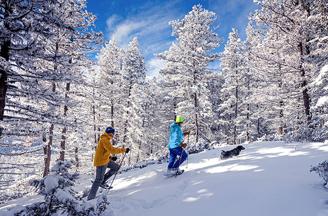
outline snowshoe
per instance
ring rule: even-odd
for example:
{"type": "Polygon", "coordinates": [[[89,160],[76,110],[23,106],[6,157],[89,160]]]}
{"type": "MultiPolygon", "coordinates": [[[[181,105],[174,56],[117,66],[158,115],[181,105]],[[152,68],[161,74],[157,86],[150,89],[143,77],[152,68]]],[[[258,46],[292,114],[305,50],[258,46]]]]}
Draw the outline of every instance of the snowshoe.
{"type": "Polygon", "coordinates": [[[104,183],[100,185],[101,188],[109,190],[113,188],[114,187],[107,185],[109,184],[104,183]]]}
{"type": "Polygon", "coordinates": [[[184,171],[185,170],[175,169],[169,169],[165,174],[164,172],[164,176],[169,177],[177,176],[182,174],[184,171]]]}
{"type": "MultiPolygon", "coordinates": [[[[101,183],[99,187],[103,188],[104,189],[108,189],[109,190],[113,188],[113,186],[109,186],[108,184],[104,183],[102,185],[101,183]]],[[[91,180],[92,184],[94,181],[95,180],[91,180]]]]}
{"type": "Polygon", "coordinates": [[[185,172],[184,171],[183,169],[180,170],[179,168],[176,172],[176,176],[179,175],[180,175],[185,172]]]}

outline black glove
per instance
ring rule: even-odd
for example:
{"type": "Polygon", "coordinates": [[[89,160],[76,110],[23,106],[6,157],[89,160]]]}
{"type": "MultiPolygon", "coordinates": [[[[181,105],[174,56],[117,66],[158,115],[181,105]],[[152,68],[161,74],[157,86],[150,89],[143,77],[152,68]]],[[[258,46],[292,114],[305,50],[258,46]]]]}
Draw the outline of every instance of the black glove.
{"type": "Polygon", "coordinates": [[[125,149],[125,153],[127,153],[131,150],[128,148],[127,148],[125,149]]]}
{"type": "Polygon", "coordinates": [[[116,156],[112,156],[111,159],[112,161],[116,161],[117,159],[117,157],[116,156]]]}

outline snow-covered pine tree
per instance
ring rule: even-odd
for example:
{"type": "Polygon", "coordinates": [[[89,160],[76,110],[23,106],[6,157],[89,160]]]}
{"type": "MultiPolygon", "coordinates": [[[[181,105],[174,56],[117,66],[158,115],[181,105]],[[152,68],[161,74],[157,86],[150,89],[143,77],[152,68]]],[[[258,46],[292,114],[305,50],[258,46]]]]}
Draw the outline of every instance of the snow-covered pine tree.
{"type": "Polygon", "coordinates": [[[63,32],[62,58],[66,60],[62,63],[63,69],[67,71],[67,77],[65,82],[59,86],[63,95],[64,92],[64,102],[61,108],[61,114],[64,126],[61,126],[60,149],[59,159],[64,160],[66,151],[74,152],[76,158],[76,152],[81,145],[80,144],[76,145],[71,144],[67,150],[66,145],[67,136],[76,137],[81,131],[76,130],[80,128],[77,119],[88,118],[84,116],[82,117],[80,112],[76,112],[76,108],[84,106],[80,97],[76,94],[77,92],[71,90],[79,89],[86,85],[86,82],[83,76],[86,67],[87,69],[92,63],[88,56],[89,53],[95,51],[96,45],[100,43],[102,38],[101,34],[92,30],[91,29],[95,20],[95,16],[86,10],[86,2],[82,1],[70,0],[63,3],[63,8],[61,17],[64,19],[66,27],[66,32],[63,32]]]}
{"type": "Polygon", "coordinates": [[[245,90],[245,96],[243,105],[244,107],[244,113],[241,113],[245,116],[244,120],[245,126],[244,137],[246,141],[252,141],[256,140],[259,136],[259,132],[258,127],[259,118],[257,114],[258,110],[258,106],[255,102],[254,92],[258,89],[258,84],[256,76],[258,72],[257,68],[253,65],[254,60],[252,54],[254,46],[256,49],[258,42],[259,44],[259,39],[257,35],[254,31],[252,26],[249,24],[246,29],[246,33],[247,37],[245,43],[244,58],[245,80],[244,78],[245,87],[244,92],[245,90]]]}
{"type": "Polygon", "coordinates": [[[208,74],[208,76],[207,81],[208,79],[207,85],[210,92],[210,96],[209,98],[211,102],[212,106],[213,114],[213,120],[214,118],[213,124],[211,127],[212,132],[214,136],[214,140],[218,141],[219,142],[221,140],[219,119],[220,115],[219,109],[220,105],[223,101],[221,95],[221,90],[224,82],[223,77],[221,72],[217,72],[219,73],[212,73],[208,74]]]}
{"type": "Polygon", "coordinates": [[[224,82],[221,92],[223,98],[223,102],[220,106],[220,117],[221,129],[223,130],[222,134],[225,138],[226,142],[232,144],[236,144],[242,142],[237,138],[246,129],[245,124],[246,117],[243,113],[245,110],[246,99],[247,93],[245,88],[247,79],[245,65],[245,49],[244,44],[239,37],[237,30],[233,29],[229,36],[228,41],[225,47],[224,51],[221,56],[221,65],[224,82]]]}
{"type": "Polygon", "coordinates": [[[38,188],[39,192],[44,196],[44,201],[34,203],[31,205],[25,206],[20,209],[15,209],[8,214],[18,215],[16,216],[35,215],[45,216],[52,215],[75,215],[90,216],[111,215],[112,213],[109,207],[109,203],[106,196],[98,197],[96,206],[93,206],[80,198],[78,192],[73,189],[75,182],[78,177],[78,173],[70,173],[68,169],[71,169],[74,162],[65,160],[59,160],[52,168],[49,175],[40,180],[31,181],[31,184],[38,188]]]}
{"type": "MultiPolygon", "coordinates": [[[[53,2],[47,1],[21,1],[1,1],[0,6],[0,15],[1,19],[0,32],[0,46],[1,100],[0,104],[1,138],[1,161],[6,162],[5,168],[9,168],[17,175],[1,175],[1,182],[7,182],[7,190],[10,185],[17,183],[16,179],[26,179],[32,174],[39,173],[42,167],[39,163],[43,158],[39,153],[43,146],[45,141],[45,136],[41,137],[44,129],[43,125],[53,119],[53,113],[48,113],[45,104],[53,99],[48,94],[47,89],[43,84],[43,80],[50,80],[55,77],[51,77],[36,64],[38,60],[47,56],[47,50],[43,42],[54,34],[49,27],[55,21],[59,26],[63,24],[62,20],[53,18],[49,12],[52,10],[53,2]]],[[[15,191],[8,191],[12,197],[20,196],[27,191],[17,186],[15,191]]],[[[7,191],[3,191],[2,195],[6,195],[7,191]]]]}
{"type": "Polygon", "coordinates": [[[158,156],[162,156],[166,155],[167,151],[167,147],[169,136],[169,126],[175,119],[176,99],[172,94],[173,90],[175,89],[175,85],[170,78],[173,74],[174,70],[169,68],[174,65],[168,65],[160,71],[159,75],[151,80],[149,84],[150,86],[148,90],[148,95],[153,103],[153,115],[148,115],[152,120],[150,131],[154,131],[152,135],[156,134],[156,136],[151,139],[155,138],[154,143],[155,148],[151,147],[151,152],[158,156]]]}
{"type": "MultiPolygon", "coordinates": [[[[2,152],[8,156],[8,160],[18,161],[22,164],[26,162],[22,158],[30,160],[32,152],[37,152],[32,155],[36,160],[41,161],[39,152],[46,142],[51,145],[53,137],[50,132],[49,140],[47,134],[48,127],[52,130],[54,123],[61,125],[58,131],[60,136],[56,137],[58,145],[61,140],[64,149],[67,129],[74,122],[72,118],[68,119],[68,108],[75,104],[70,102],[68,94],[73,79],[77,84],[80,80],[78,67],[86,60],[84,51],[89,50],[89,44],[95,37],[93,32],[85,29],[95,20],[93,16],[85,11],[85,1],[1,1],[0,17],[5,25],[1,25],[1,57],[2,78],[6,79],[2,91],[5,102],[5,111],[1,118],[1,124],[5,129],[2,137],[2,143],[6,143],[2,152]],[[19,160],[14,156],[21,155],[19,160]],[[60,107],[67,111],[62,112],[60,107]],[[15,142],[15,145],[7,145],[15,142]],[[15,149],[15,154],[11,153],[15,149]],[[30,154],[25,156],[25,152],[30,154]]],[[[39,173],[40,164],[35,163],[36,170],[28,172],[30,174],[39,173]]],[[[46,157],[45,174],[50,164],[50,157],[46,157]]],[[[48,156],[51,151],[47,146],[44,153],[48,156]]],[[[61,151],[63,156],[65,151],[61,151]]]]}
{"type": "Polygon", "coordinates": [[[145,142],[144,146],[149,150],[146,151],[148,157],[157,159],[164,156],[167,149],[168,129],[169,124],[172,122],[172,118],[168,118],[168,116],[174,116],[174,114],[169,115],[173,111],[167,109],[167,105],[171,105],[166,100],[167,95],[161,85],[161,81],[158,77],[154,77],[154,78],[147,80],[146,87],[145,86],[146,100],[145,109],[147,121],[145,123],[145,129],[146,131],[144,140],[145,142]]]}
{"type": "Polygon", "coordinates": [[[216,54],[212,52],[219,44],[218,36],[211,30],[211,25],[215,19],[215,13],[205,10],[199,5],[195,5],[189,13],[181,20],[172,21],[173,34],[177,39],[168,50],[158,56],[167,61],[167,65],[162,73],[167,73],[166,77],[170,83],[168,86],[173,87],[172,91],[169,93],[173,99],[175,108],[175,113],[186,117],[188,130],[192,130],[192,140],[196,143],[202,140],[209,141],[207,137],[211,135],[211,128],[213,115],[211,103],[209,99],[209,92],[207,85],[206,74],[209,73],[208,64],[217,58],[216,54]]]}
{"type": "Polygon", "coordinates": [[[170,121],[171,123],[171,119],[167,123],[166,118],[167,112],[163,102],[164,98],[164,94],[156,77],[148,80],[142,85],[135,86],[132,91],[135,96],[132,100],[133,108],[132,110],[133,118],[131,118],[131,124],[134,126],[133,131],[138,132],[131,134],[131,138],[134,142],[139,144],[133,146],[135,152],[134,154],[137,162],[141,160],[158,159],[164,156],[167,150],[168,126],[170,121]]]}
{"type": "Polygon", "coordinates": [[[84,1],[80,2],[73,0],[62,2],[55,2],[50,14],[54,17],[59,17],[63,23],[59,26],[54,23],[48,27],[54,32],[52,36],[48,38],[44,42],[47,47],[47,58],[41,59],[38,63],[43,71],[47,71],[54,78],[43,83],[49,87],[50,94],[59,94],[62,96],[57,99],[55,97],[52,103],[47,102],[49,111],[57,116],[50,122],[48,145],[44,147],[45,159],[44,176],[47,175],[50,166],[51,158],[51,152],[52,145],[59,146],[53,150],[59,149],[59,159],[64,160],[66,144],[66,134],[69,127],[73,129],[76,127],[74,115],[68,115],[69,109],[73,109],[76,104],[73,100],[68,98],[71,85],[75,84],[80,85],[84,83],[81,77],[81,67],[88,65],[88,61],[86,57],[88,51],[90,51],[92,44],[98,41],[99,35],[89,29],[95,20],[94,16],[85,10],[86,4],[84,1]],[[62,131],[58,133],[55,133],[55,130],[62,131]],[[55,134],[60,134],[57,138],[55,134]]]}
{"type": "Polygon", "coordinates": [[[110,126],[119,129],[122,125],[119,123],[121,122],[120,118],[123,113],[123,107],[121,101],[123,97],[121,93],[122,87],[121,85],[123,80],[122,72],[123,50],[118,48],[115,41],[109,41],[101,50],[99,56],[99,74],[100,72],[99,81],[99,90],[101,105],[99,108],[98,112],[100,112],[102,116],[102,123],[99,127],[104,128],[110,126]]]}
{"type": "Polygon", "coordinates": [[[316,98],[315,103],[311,107],[313,111],[314,115],[313,121],[314,129],[312,136],[313,139],[317,141],[321,141],[328,140],[328,64],[324,65],[326,66],[323,66],[319,74],[316,78],[312,83],[313,89],[313,93],[316,93],[316,98]]]}
{"type": "Polygon", "coordinates": [[[74,116],[75,122],[76,127],[71,129],[70,134],[67,138],[67,142],[70,143],[69,158],[75,160],[80,172],[93,171],[93,167],[91,165],[93,161],[93,156],[95,147],[98,141],[98,135],[99,133],[96,126],[94,125],[98,125],[98,117],[96,120],[94,114],[97,98],[94,93],[97,87],[93,81],[98,75],[98,71],[97,66],[91,63],[89,67],[82,67],[81,72],[82,72],[81,77],[84,83],[72,85],[70,92],[71,92],[71,96],[76,102],[76,106],[69,111],[68,114],[74,116]]]}
{"type": "Polygon", "coordinates": [[[136,162],[136,163],[145,158],[148,149],[144,146],[151,141],[146,139],[149,138],[145,136],[148,131],[146,131],[146,120],[147,122],[146,110],[149,105],[146,100],[146,96],[145,92],[146,86],[143,82],[139,84],[134,84],[131,90],[131,96],[130,100],[131,104],[131,107],[129,115],[130,116],[129,121],[129,128],[128,128],[130,132],[127,140],[129,140],[129,146],[131,146],[130,160],[132,158],[132,162],[136,162]]]}
{"type": "Polygon", "coordinates": [[[256,106],[257,132],[259,136],[268,135],[278,135],[280,138],[286,131],[288,120],[288,116],[293,113],[288,111],[287,106],[287,99],[291,101],[295,99],[290,93],[293,86],[288,83],[291,81],[290,70],[284,63],[283,57],[283,50],[284,42],[281,38],[281,36],[278,31],[268,30],[270,31],[261,31],[250,26],[249,26],[247,34],[250,42],[250,56],[249,67],[256,72],[252,74],[256,81],[254,86],[252,99],[251,99],[256,106]]]}
{"type": "Polygon", "coordinates": [[[272,1],[264,0],[257,0],[260,7],[255,14],[255,19],[259,25],[266,25],[266,28],[271,29],[271,31],[279,31],[281,37],[280,39],[284,41],[282,48],[281,65],[286,65],[287,70],[285,74],[289,73],[290,82],[289,83],[292,94],[294,100],[288,100],[286,106],[290,112],[290,119],[292,122],[287,126],[287,130],[290,137],[294,139],[307,139],[309,136],[309,128],[311,117],[310,104],[311,98],[308,85],[313,75],[306,67],[307,58],[310,55],[309,42],[313,36],[307,31],[306,22],[310,15],[310,2],[301,0],[297,1],[290,0],[282,1],[276,0],[272,1]]]}
{"type": "Polygon", "coordinates": [[[129,44],[123,58],[123,66],[122,68],[123,80],[121,84],[122,88],[122,103],[124,104],[124,108],[122,116],[120,116],[120,122],[124,124],[121,128],[119,138],[123,143],[125,145],[137,149],[139,148],[131,146],[140,144],[132,141],[132,134],[139,137],[143,134],[135,134],[141,131],[133,131],[133,128],[138,127],[139,129],[142,125],[132,125],[133,118],[139,118],[137,110],[132,110],[136,108],[136,104],[133,104],[133,99],[137,99],[138,95],[133,95],[133,93],[137,93],[141,87],[144,84],[146,75],[145,70],[145,66],[143,57],[140,52],[137,38],[133,38],[129,44]]]}
{"type": "Polygon", "coordinates": [[[328,139],[327,126],[327,117],[328,113],[327,106],[327,102],[328,89],[327,85],[328,45],[328,30],[326,27],[328,24],[328,8],[327,1],[323,0],[313,0],[309,6],[309,11],[310,15],[307,20],[307,29],[312,36],[309,42],[310,55],[307,59],[307,67],[314,74],[311,85],[311,109],[313,114],[312,119],[312,127],[313,131],[312,138],[317,141],[322,140],[328,139]]]}

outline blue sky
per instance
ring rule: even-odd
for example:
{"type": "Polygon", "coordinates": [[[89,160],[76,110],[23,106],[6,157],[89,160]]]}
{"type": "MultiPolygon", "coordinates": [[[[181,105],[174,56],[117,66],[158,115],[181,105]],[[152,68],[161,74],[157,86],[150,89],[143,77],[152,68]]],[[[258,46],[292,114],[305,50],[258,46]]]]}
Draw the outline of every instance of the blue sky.
{"type": "MultiPolygon", "coordinates": [[[[232,28],[237,28],[242,38],[245,38],[245,30],[248,20],[248,15],[257,8],[252,0],[88,0],[87,9],[97,16],[96,25],[96,30],[103,32],[106,40],[115,39],[121,47],[125,47],[134,36],[138,36],[141,50],[145,58],[146,66],[148,75],[155,75],[164,63],[155,57],[156,53],[160,53],[168,49],[171,43],[175,38],[171,36],[171,28],[168,22],[172,20],[181,19],[190,11],[193,5],[200,4],[206,9],[215,12],[218,18],[213,25],[214,28],[222,40],[222,43],[217,51],[222,51],[228,35],[232,28]]],[[[218,65],[213,63],[212,67],[216,67],[218,65]]]]}

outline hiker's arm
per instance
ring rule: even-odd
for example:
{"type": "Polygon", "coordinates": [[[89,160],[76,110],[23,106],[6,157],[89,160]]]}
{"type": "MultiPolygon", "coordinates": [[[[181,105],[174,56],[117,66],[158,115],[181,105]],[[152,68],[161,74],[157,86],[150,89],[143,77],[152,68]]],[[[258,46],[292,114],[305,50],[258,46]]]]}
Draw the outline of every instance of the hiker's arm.
{"type": "Polygon", "coordinates": [[[125,148],[121,147],[115,147],[111,144],[111,140],[107,140],[109,141],[106,143],[104,143],[104,147],[109,153],[114,154],[120,154],[125,152],[125,148]]]}
{"type": "Polygon", "coordinates": [[[183,133],[181,129],[182,128],[177,128],[176,132],[177,134],[178,143],[181,145],[183,143],[184,137],[183,133]]]}

